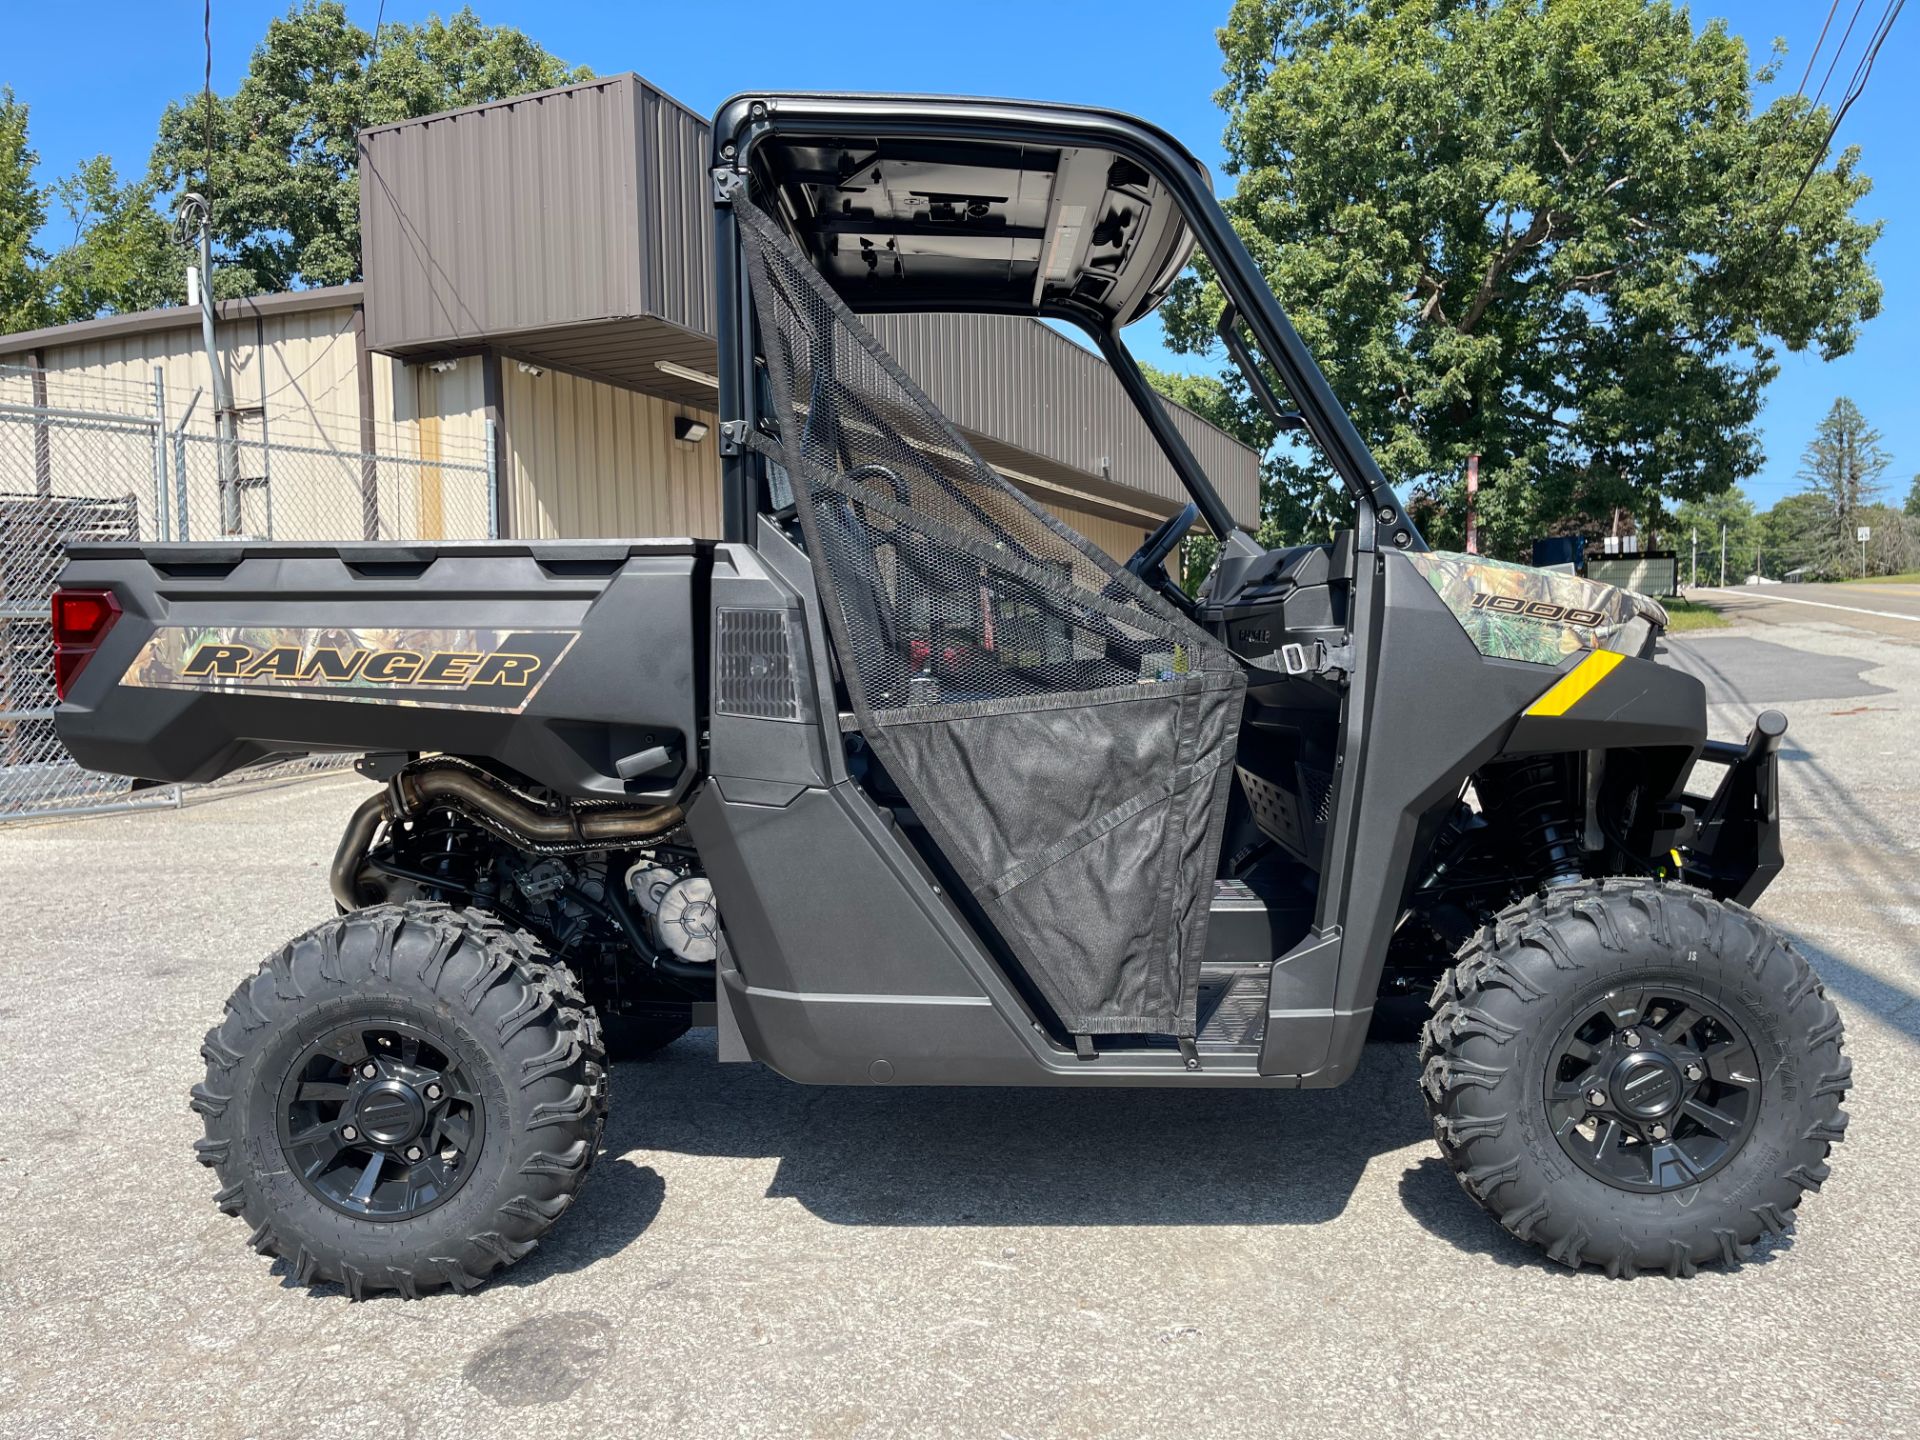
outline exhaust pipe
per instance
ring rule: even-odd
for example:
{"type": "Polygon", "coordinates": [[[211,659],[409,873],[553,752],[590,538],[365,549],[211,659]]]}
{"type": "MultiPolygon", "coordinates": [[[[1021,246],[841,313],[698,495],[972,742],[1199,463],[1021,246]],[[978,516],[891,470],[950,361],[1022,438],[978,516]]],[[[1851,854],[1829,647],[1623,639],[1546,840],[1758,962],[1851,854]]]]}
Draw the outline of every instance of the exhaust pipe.
{"type": "Polygon", "coordinates": [[[388,819],[387,796],[384,791],[370,797],[354,810],[340,842],[330,869],[330,889],[343,912],[361,908],[357,885],[369,851],[380,827],[388,819]]]}
{"type": "Polygon", "coordinates": [[[396,775],[393,785],[407,814],[433,800],[452,801],[470,810],[510,841],[534,852],[555,847],[577,850],[610,848],[656,838],[682,823],[685,815],[679,806],[550,806],[504,784],[468,762],[442,757],[396,775]]]}
{"type": "Polygon", "coordinates": [[[434,802],[451,802],[510,843],[533,853],[557,854],[620,847],[656,838],[681,824],[685,814],[679,805],[636,807],[607,804],[584,806],[547,804],[509,786],[469,762],[452,757],[438,757],[397,773],[386,790],[362,803],[350,819],[329,874],[335,899],[347,910],[359,908],[358,879],[381,824],[416,812],[434,802]]]}

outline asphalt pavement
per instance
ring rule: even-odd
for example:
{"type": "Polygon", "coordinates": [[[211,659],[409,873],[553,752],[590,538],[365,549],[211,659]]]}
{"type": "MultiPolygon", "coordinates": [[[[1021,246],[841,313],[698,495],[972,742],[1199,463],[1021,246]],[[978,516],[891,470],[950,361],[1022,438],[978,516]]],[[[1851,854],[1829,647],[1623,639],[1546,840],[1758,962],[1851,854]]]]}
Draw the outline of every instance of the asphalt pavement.
{"type": "Polygon", "coordinates": [[[285,938],[329,914],[324,865],[362,783],[328,779],[190,808],[0,831],[0,1433],[9,1436],[681,1436],[1652,1435],[1913,1434],[1920,1426],[1920,792],[1920,626],[1786,604],[1796,598],[1898,612],[1920,599],[1848,587],[1725,599],[1736,628],[1674,641],[1671,658],[1709,679],[1716,733],[1737,737],[1766,704],[1791,716],[1782,781],[1789,868],[1759,907],[1803,944],[1846,1018],[1857,1084],[1833,1177],[1792,1230],[1739,1272],[1621,1282],[1561,1269],[1507,1238],[1463,1196],[1432,1148],[1407,1044],[1374,1044],[1357,1078],[1334,1092],[1232,1093],[805,1090],[754,1066],[715,1066],[711,1039],[696,1034],[647,1063],[617,1066],[607,1147],[580,1201],[535,1254],[475,1294],[349,1304],[337,1290],[298,1288],[211,1205],[212,1177],[190,1159],[198,1041],[236,979],[285,938]]]}
{"type": "Polygon", "coordinates": [[[1920,643],[1920,585],[1868,580],[1843,584],[1768,584],[1731,587],[1698,587],[1687,592],[1724,611],[1731,618],[1753,625],[1831,625],[1911,643],[1920,643]]]}

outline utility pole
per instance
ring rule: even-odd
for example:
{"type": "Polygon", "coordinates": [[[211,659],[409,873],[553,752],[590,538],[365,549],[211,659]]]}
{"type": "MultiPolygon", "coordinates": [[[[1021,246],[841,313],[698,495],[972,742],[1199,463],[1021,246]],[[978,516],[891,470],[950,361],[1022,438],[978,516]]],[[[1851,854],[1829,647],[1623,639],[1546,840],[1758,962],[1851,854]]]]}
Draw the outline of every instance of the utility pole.
{"type": "Polygon", "coordinates": [[[1479,453],[1468,456],[1466,482],[1465,552],[1469,554],[1477,554],[1477,494],[1479,483],[1479,453]]]}
{"type": "Polygon", "coordinates": [[[1696,525],[1691,532],[1691,575],[1690,588],[1698,586],[1698,531],[1696,525]]]}
{"type": "Polygon", "coordinates": [[[1720,587],[1725,589],[1727,582],[1726,570],[1727,550],[1727,542],[1728,528],[1723,521],[1720,563],[1720,587]]]}
{"type": "Polygon", "coordinates": [[[175,218],[182,235],[190,228],[197,233],[198,269],[189,268],[189,290],[197,289],[203,341],[209,363],[218,449],[218,475],[222,534],[235,536],[241,531],[240,494],[234,412],[216,343],[210,213],[208,202],[197,193],[190,192],[183,196],[175,218]]]}

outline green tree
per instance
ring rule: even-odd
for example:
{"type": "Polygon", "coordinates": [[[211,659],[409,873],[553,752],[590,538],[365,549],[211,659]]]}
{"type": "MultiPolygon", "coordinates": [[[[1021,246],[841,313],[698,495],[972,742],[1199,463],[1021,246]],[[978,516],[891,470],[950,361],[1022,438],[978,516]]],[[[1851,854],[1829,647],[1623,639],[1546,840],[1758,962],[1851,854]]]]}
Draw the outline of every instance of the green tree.
{"type": "Polygon", "coordinates": [[[33,179],[39,158],[28,142],[28,107],[16,99],[10,87],[0,87],[0,333],[33,328],[46,322],[45,288],[39,269],[44,257],[34,240],[46,219],[45,194],[33,179]]]}
{"type": "Polygon", "coordinates": [[[1820,512],[1819,497],[1806,492],[1782,498],[1760,518],[1759,536],[1762,547],[1763,574],[1780,579],[1792,571],[1801,570],[1816,573],[1816,553],[1820,548],[1824,522],[1820,512]]]}
{"type": "Polygon", "coordinates": [[[110,159],[102,154],[86,162],[53,189],[73,225],[73,240],[54,254],[43,270],[48,309],[55,324],[83,320],[104,314],[160,307],[184,299],[186,250],[175,241],[170,225],[155,207],[156,197],[150,182],[121,183],[110,159]]]}
{"type": "Polygon", "coordinates": [[[156,194],[210,190],[219,255],[216,289],[225,296],[355,280],[361,272],[356,139],[363,128],[565,84],[591,73],[558,60],[518,30],[482,24],[469,8],[413,26],[397,23],[381,26],[379,41],[349,20],[342,0],[303,0],[271,23],[236,93],[207,105],[199,94],[171,104],[162,117],[149,177],[156,194]]]}
{"type": "Polygon", "coordinates": [[[1905,514],[1916,519],[1920,519],[1920,473],[1914,477],[1903,508],[1905,514]]]}
{"type": "MultiPolygon", "coordinates": [[[[1747,50],[1716,20],[1696,34],[1688,13],[1656,0],[1238,0],[1223,30],[1227,169],[1238,181],[1227,211],[1392,480],[1424,492],[1426,524],[1437,540],[1458,542],[1465,457],[1482,455],[1482,516],[1502,553],[1569,514],[1657,516],[1661,502],[1712,495],[1757,469],[1762,454],[1754,423],[1778,345],[1840,355],[1881,302],[1868,252],[1880,229],[1852,215],[1869,186],[1851,149],[1815,170],[1789,218],[1789,201],[1824,140],[1831,113],[1789,95],[1756,112],[1747,50]]],[[[1173,347],[1210,354],[1221,296],[1203,264],[1179,284],[1164,313],[1173,347]]],[[[1311,491],[1325,466],[1317,455],[1277,452],[1274,484],[1311,491]]]]}
{"type": "Polygon", "coordinates": [[[1857,526],[1873,522],[1864,512],[1873,507],[1882,488],[1880,481],[1891,462],[1879,432],[1870,426],[1856,405],[1848,397],[1837,398],[1804,451],[1798,475],[1815,501],[1813,513],[1816,522],[1808,538],[1808,564],[1819,574],[1834,576],[1859,572],[1859,550],[1857,526]]]}
{"type": "Polygon", "coordinates": [[[1664,528],[1679,555],[1683,580],[1693,584],[1692,560],[1695,531],[1698,536],[1699,584],[1720,583],[1723,525],[1725,529],[1726,577],[1737,584],[1756,569],[1756,546],[1763,562],[1765,549],[1758,512],[1744,493],[1735,487],[1700,500],[1683,502],[1664,528]]]}

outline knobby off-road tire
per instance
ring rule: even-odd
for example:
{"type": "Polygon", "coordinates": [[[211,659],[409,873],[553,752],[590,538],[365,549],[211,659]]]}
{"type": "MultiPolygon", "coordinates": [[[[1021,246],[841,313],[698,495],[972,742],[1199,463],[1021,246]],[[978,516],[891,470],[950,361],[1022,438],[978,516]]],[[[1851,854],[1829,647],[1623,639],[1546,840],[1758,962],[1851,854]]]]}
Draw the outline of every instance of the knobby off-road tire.
{"type": "MultiPolygon", "coordinates": [[[[204,1117],[205,1135],[194,1147],[200,1161],[218,1173],[217,1207],[246,1221],[255,1251],[287,1258],[296,1283],[340,1283],[353,1300],[384,1289],[409,1297],[431,1288],[471,1289],[495,1271],[524,1257],[574,1200],[595,1156],[606,1114],[606,1066],[597,1020],[567,969],[548,962],[536,942],[482,911],[411,901],[362,909],[328,921],[286,945],[235,991],[203,1046],[207,1078],[192,1090],[192,1107],[204,1117]],[[297,1171],[314,1151],[289,1149],[290,1125],[326,1117],[328,1103],[295,1105],[304,1119],[289,1123],[287,1095],[309,1093],[300,1076],[330,1062],[313,1047],[364,1031],[377,1050],[398,1035],[422,1063],[442,1066],[436,1090],[470,1092],[468,1152],[458,1156],[457,1180],[415,1212],[401,1207],[386,1218],[363,1218],[322,1197],[297,1171]]],[[[442,1143],[430,1119],[418,1133],[426,1148],[442,1143]]],[[[343,1100],[333,1101],[336,1126],[349,1120],[343,1100]]],[[[331,1096],[340,1085],[316,1085],[311,1092],[331,1096]]],[[[398,1151],[387,1158],[408,1175],[398,1151]]]]}
{"type": "MultiPolygon", "coordinates": [[[[1803,957],[1765,922],[1738,905],[1721,903],[1690,887],[1614,878],[1550,891],[1508,907],[1467,946],[1437,988],[1421,1044],[1422,1086],[1441,1151],[1468,1193],[1514,1235],[1572,1268],[1591,1262],[1617,1277],[1652,1271],[1687,1277],[1702,1263],[1739,1264],[1763,1234],[1785,1232],[1805,1191],[1817,1191],[1830,1172],[1826,1159],[1848,1123],[1840,1104],[1851,1081],[1839,1016],[1803,957]],[[1633,1190],[1599,1177],[1562,1145],[1555,1132],[1582,1102],[1562,1099],[1592,1049],[1617,1081],[1578,1091],[1606,1109],[1619,1103],[1618,1076],[1657,1092],[1671,1082],[1622,1043],[1650,1049],[1666,1042],[1656,1025],[1599,1038],[1609,1025],[1572,1033],[1581,1017],[1669,991],[1700,999],[1700,1012],[1720,1016],[1693,1035],[1743,1031],[1752,1052],[1728,1072],[1756,1084],[1716,1093],[1710,1076],[1701,1099],[1743,1119],[1737,1140],[1712,1169],[1664,1168],[1639,1139],[1579,1151],[1598,1170],[1598,1154],[1621,1171],[1644,1165],[1670,1188],[1633,1190]]],[[[1684,1128],[1710,1154],[1717,1134],[1694,1123],[1684,1128]]],[[[1731,1051],[1708,1043],[1716,1074],[1731,1051]]],[[[1693,1051],[1675,1050],[1684,1071],[1694,1069],[1693,1051]]],[[[1621,1117],[1622,1127],[1647,1130],[1638,1115],[1621,1117]]],[[[1604,1118],[1583,1121],[1597,1135],[1604,1118]]]]}

